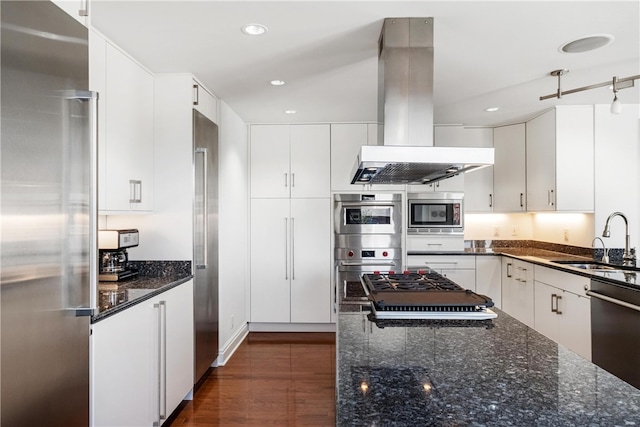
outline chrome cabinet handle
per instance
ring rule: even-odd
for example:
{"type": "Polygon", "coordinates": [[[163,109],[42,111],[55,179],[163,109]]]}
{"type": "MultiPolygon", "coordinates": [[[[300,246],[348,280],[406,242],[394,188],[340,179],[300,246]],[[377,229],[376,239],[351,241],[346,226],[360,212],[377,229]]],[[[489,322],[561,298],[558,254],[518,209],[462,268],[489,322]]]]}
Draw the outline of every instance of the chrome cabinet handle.
{"type": "Polygon", "coordinates": [[[162,398],[161,394],[162,386],[162,377],[161,379],[162,371],[162,326],[161,328],[162,320],[162,315],[160,305],[159,303],[155,303],[153,306],[157,311],[157,323],[158,331],[157,338],[158,342],[157,353],[157,362],[158,360],[157,372],[157,425],[154,421],[154,426],[159,426],[161,418],[161,406],[162,398]]]}
{"type": "Polygon", "coordinates": [[[493,198],[492,194],[489,194],[489,207],[492,207],[493,205],[493,198]]]}
{"type": "Polygon", "coordinates": [[[553,313],[557,313],[557,295],[555,294],[551,294],[551,312],[553,313]],[[554,300],[556,304],[554,308],[554,300]]]}
{"type": "Polygon", "coordinates": [[[133,179],[129,180],[130,190],[130,196],[129,203],[140,203],[142,202],[141,197],[141,191],[142,181],[140,180],[131,180],[133,179]]]}
{"type": "Polygon", "coordinates": [[[285,280],[288,280],[288,255],[287,251],[288,247],[288,240],[287,236],[288,226],[288,218],[284,217],[284,237],[285,267],[285,280]]]}
{"type": "Polygon", "coordinates": [[[507,263],[507,277],[511,278],[512,277],[512,273],[511,271],[512,265],[511,263],[507,263]]]}
{"type": "Polygon", "coordinates": [[[522,208],[524,207],[523,198],[523,193],[520,193],[520,207],[522,208]]]}
{"type": "Polygon", "coordinates": [[[548,205],[550,206],[554,206],[553,196],[554,191],[553,189],[549,189],[548,192],[548,205]]]}
{"type": "Polygon", "coordinates": [[[284,186],[287,187],[288,187],[288,174],[286,173],[284,173],[284,186]]]}
{"type": "Polygon", "coordinates": [[[556,298],[556,312],[558,315],[562,315],[563,314],[559,306],[560,299],[561,300],[562,300],[562,296],[561,295],[557,295],[556,298]]]}
{"type": "Polygon", "coordinates": [[[295,232],[294,217],[291,217],[291,260],[292,276],[292,280],[295,280],[295,251],[294,247],[295,237],[295,232]]]}
{"type": "Polygon", "coordinates": [[[295,185],[295,173],[292,172],[291,175],[291,187],[294,187],[295,185]]]}
{"type": "Polygon", "coordinates": [[[89,6],[89,0],[83,0],[81,3],[81,8],[78,12],[79,16],[89,16],[89,9],[88,4],[89,6]]]}
{"type": "Polygon", "coordinates": [[[194,90],[193,97],[193,105],[197,106],[198,104],[199,106],[199,86],[196,84],[194,84],[193,87],[193,92],[194,90]]]}

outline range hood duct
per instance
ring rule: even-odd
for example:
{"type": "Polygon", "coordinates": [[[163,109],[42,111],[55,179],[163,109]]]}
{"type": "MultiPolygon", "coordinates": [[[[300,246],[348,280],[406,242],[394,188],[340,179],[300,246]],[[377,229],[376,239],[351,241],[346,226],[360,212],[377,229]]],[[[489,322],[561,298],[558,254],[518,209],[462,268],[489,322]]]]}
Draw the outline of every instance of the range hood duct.
{"type": "Polygon", "coordinates": [[[494,148],[450,147],[433,147],[433,66],[434,62],[433,31],[434,18],[388,18],[384,21],[379,43],[378,96],[378,144],[374,146],[362,146],[353,171],[351,184],[427,184],[491,165],[494,161],[494,148]]]}

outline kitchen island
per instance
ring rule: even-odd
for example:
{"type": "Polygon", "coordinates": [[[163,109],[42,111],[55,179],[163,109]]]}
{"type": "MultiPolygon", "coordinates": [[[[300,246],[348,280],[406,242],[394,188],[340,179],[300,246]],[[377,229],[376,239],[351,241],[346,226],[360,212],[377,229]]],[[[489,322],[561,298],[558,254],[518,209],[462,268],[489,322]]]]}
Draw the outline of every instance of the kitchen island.
{"type": "Polygon", "coordinates": [[[342,305],[338,320],[337,349],[337,406],[336,421],[338,426],[591,426],[640,425],[640,391],[497,309],[498,317],[490,321],[462,321],[450,324],[425,321],[371,321],[371,314],[355,306],[342,305]]]}

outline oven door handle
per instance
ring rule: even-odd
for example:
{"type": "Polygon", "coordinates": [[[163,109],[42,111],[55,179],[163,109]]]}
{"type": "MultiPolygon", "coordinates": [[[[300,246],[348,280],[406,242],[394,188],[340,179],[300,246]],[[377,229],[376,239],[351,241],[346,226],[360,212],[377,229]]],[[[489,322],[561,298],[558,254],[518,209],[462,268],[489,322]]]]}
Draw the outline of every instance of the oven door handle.
{"type": "Polygon", "coordinates": [[[342,261],[338,264],[341,266],[348,266],[346,267],[355,266],[395,266],[398,264],[395,262],[387,262],[389,263],[382,262],[368,263],[348,262],[342,262],[342,261]]]}
{"type": "Polygon", "coordinates": [[[640,306],[636,305],[623,301],[589,290],[587,290],[586,295],[599,299],[618,305],[640,312],[640,306]]]}

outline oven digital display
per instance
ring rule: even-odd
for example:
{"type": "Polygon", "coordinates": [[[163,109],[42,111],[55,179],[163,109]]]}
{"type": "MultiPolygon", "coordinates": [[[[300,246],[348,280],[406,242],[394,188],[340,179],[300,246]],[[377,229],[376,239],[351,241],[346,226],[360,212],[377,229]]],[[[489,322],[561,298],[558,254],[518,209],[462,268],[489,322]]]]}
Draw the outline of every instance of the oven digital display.
{"type": "Polygon", "coordinates": [[[361,257],[364,258],[374,258],[375,256],[375,251],[371,250],[365,250],[361,252],[361,257]]]}

